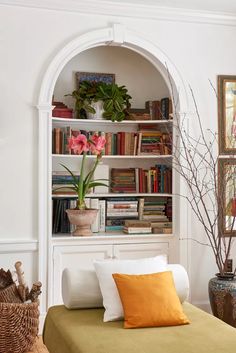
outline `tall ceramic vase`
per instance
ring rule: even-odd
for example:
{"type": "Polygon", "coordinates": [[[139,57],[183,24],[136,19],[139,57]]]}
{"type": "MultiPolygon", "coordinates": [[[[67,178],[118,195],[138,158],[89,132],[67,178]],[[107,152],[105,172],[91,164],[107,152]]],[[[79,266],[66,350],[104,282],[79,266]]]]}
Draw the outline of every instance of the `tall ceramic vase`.
{"type": "Polygon", "coordinates": [[[87,209],[83,210],[73,209],[68,209],[66,210],[70,223],[76,226],[75,232],[71,233],[75,236],[90,236],[92,235],[91,226],[95,220],[98,212],[98,209],[87,209]]]}
{"type": "Polygon", "coordinates": [[[236,278],[232,275],[228,277],[226,276],[220,276],[210,279],[208,288],[209,292],[209,297],[212,311],[213,315],[232,326],[236,327],[236,278]]]}

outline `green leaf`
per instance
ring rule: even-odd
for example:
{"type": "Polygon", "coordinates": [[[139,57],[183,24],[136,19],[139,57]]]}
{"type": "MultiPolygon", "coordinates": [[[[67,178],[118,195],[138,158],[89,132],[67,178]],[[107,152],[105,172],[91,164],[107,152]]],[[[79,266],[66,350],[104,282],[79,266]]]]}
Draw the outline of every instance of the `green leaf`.
{"type": "Polygon", "coordinates": [[[97,186],[104,186],[108,187],[110,186],[104,183],[98,182],[96,182],[93,181],[89,183],[89,189],[97,186]]]}
{"type": "Polygon", "coordinates": [[[65,166],[66,165],[60,164],[62,167],[66,169],[73,178],[74,184],[76,184],[77,185],[79,181],[73,173],[74,172],[69,171],[71,170],[65,166]]]}
{"type": "Polygon", "coordinates": [[[115,101],[114,104],[116,110],[120,112],[124,111],[123,110],[123,106],[119,101],[115,101]]]}

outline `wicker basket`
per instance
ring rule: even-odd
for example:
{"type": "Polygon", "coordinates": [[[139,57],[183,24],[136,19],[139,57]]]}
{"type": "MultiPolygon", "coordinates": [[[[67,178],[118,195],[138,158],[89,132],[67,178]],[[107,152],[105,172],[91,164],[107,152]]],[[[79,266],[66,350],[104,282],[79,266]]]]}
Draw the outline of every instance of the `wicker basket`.
{"type": "Polygon", "coordinates": [[[19,295],[19,293],[17,289],[17,287],[15,283],[14,283],[9,286],[5,288],[0,290],[0,302],[9,303],[22,303],[22,301],[19,295]]]}
{"type": "Polygon", "coordinates": [[[38,333],[39,317],[38,302],[28,303],[30,304],[4,303],[0,303],[0,353],[20,353],[27,352],[32,346],[38,333]]]}

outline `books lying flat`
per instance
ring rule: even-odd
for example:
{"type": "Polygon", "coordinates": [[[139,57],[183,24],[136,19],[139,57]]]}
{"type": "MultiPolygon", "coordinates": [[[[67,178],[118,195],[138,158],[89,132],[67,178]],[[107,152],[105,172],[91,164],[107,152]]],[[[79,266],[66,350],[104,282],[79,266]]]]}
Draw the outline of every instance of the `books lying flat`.
{"type": "Polygon", "coordinates": [[[152,233],[152,228],[150,227],[123,227],[123,232],[127,233],[128,234],[148,234],[152,233]]]}
{"type": "Polygon", "coordinates": [[[154,227],[156,228],[152,228],[152,233],[155,234],[171,234],[172,232],[172,228],[160,228],[154,227]]]}
{"type": "Polygon", "coordinates": [[[139,227],[143,228],[147,228],[151,227],[151,222],[149,222],[141,220],[125,220],[124,225],[126,227],[137,227],[135,228],[139,227]]]}

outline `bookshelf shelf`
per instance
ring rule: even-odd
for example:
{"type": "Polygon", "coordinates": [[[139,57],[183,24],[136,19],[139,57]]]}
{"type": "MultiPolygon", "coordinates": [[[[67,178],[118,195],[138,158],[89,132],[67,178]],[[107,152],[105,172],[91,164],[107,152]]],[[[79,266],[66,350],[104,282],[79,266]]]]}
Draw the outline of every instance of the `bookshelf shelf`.
{"type": "MultiPolygon", "coordinates": [[[[117,194],[111,193],[104,193],[98,194],[100,193],[94,194],[96,193],[92,193],[88,194],[88,197],[93,198],[106,198],[111,197],[109,198],[116,197],[146,197],[144,196],[153,197],[173,197],[173,194],[163,193],[121,193],[117,194]]],[[[65,194],[52,194],[52,197],[55,198],[75,198],[76,196],[77,195],[65,194]]]]}
{"type": "MultiPolygon", "coordinates": [[[[95,234],[97,235],[92,235],[91,237],[81,238],[79,238],[79,242],[80,241],[84,241],[84,242],[96,240],[105,240],[110,238],[118,240],[122,239],[123,240],[128,240],[139,239],[143,238],[151,240],[151,239],[162,238],[171,238],[175,235],[171,234],[136,234],[128,235],[124,233],[113,231],[115,232],[105,232],[107,233],[101,232],[95,234]]],[[[76,242],[78,239],[71,234],[65,233],[62,233],[58,234],[52,234],[53,241],[61,241],[70,243],[71,242],[76,242]]]]}
{"type": "Polygon", "coordinates": [[[173,124],[173,119],[167,120],[124,120],[120,122],[113,122],[108,120],[98,119],[73,119],[65,118],[53,117],[52,120],[53,124],[67,126],[65,125],[71,126],[85,124],[93,124],[119,126],[145,124],[161,124],[159,125],[173,124]]]}
{"type": "MultiPolygon", "coordinates": [[[[151,155],[103,155],[102,159],[144,159],[157,159],[155,160],[164,159],[168,160],[172,159],[172,155],[155,155],[149,154],[151,155]]],[[[69,155],[63,154],[52,154],[52,157],[55,158],[71,158],[82,159],[82,156],[80,155],[73,155],[67,154],[69,155]]],[[[96,159],[96,156],[94,155],[87,155],[87,157],[85,158],[92,159],[96,159]]]]}

